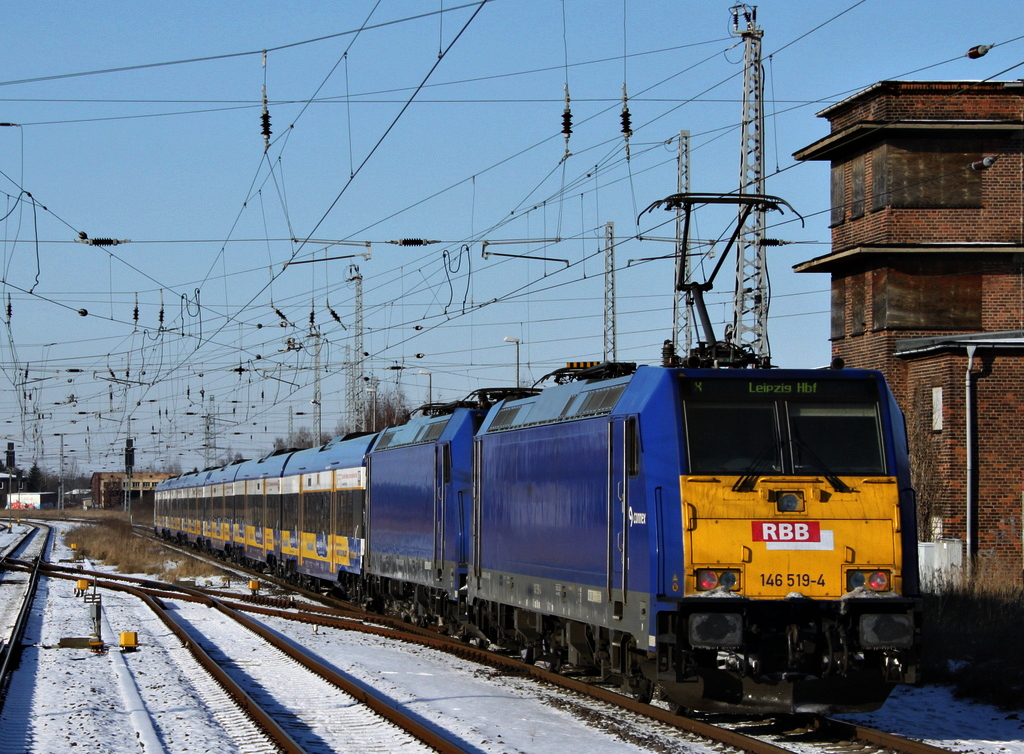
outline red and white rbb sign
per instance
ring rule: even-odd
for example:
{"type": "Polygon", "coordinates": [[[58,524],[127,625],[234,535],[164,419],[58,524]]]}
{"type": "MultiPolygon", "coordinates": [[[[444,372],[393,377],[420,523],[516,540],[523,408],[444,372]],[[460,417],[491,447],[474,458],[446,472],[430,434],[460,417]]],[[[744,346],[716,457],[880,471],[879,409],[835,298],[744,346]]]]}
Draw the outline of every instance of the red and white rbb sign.
{"type": "Polygon", "coordinates": [[[752,521],[752,539],[756,542],[801,542],[814,543],[821,542],[820,522],[782,522],[752,521]]]}

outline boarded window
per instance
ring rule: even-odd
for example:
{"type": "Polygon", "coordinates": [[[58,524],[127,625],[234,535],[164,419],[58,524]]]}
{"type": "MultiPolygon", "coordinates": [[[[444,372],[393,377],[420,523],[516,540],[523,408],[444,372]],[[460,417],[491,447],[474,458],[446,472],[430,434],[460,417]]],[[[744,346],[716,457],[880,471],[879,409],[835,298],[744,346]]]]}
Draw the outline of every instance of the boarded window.
{"type": "Polygon", "coordinates": [[[859,275],[848,280],[847,285],[850,304],[850,312],[851,316],[850,329],[850,335],[859,335],[864,333],[866,328],[866,318],[865,295],[866,279],[864,275],[859,275]]]}
{"type": "Polygon", "coordinates": [[[982,323],[982,287],[980,274],[958,273],[956,266],[947,260],[917,258],[890,266],[880,279],[876,279],[874,298],[874,329],[949,330],[980,330],[982,323]]]}
{"type": "Polygon", "coordinates": [[[835,227],[841,225],[846,220],[845,197],[845,164],[834,165],[831,170],[831,214],[830,227],[835,227]]]}
{"type": "Polygon", "coordinates": [[[971,149],[972,145],[959,142],[955,145],[937,140],[915,141],[894,140],[880,146],[873,158],[872,208],[891,207],[980,207],[982,203],[982,171],[970,170],[969,165],[982,157],[980,151],[971,149]]]}
{"type": "Polygon", "coordinates": [[[851,192],[850,215],[851,219],[856,219],[863,216],[865,212],[865,160],[864,156],[859,156],[850,161],[851,177],[851,192]]]}
{"type": "Polygon", "coordinates": [[[846,280],[841,278],[833,280],[831,291],[831,320],[830,339],[835,340],[842,339],[845,335],[845,300],[846,280]]]}

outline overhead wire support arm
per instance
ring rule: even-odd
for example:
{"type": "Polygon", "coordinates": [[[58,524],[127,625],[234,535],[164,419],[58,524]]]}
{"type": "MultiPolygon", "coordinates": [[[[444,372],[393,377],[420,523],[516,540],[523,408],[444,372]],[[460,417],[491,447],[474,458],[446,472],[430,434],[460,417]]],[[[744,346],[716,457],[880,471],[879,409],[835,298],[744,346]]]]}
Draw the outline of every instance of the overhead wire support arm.
{"type": "Polygon", "coordinates": [[[547,239],[519,239],[497,240],[483,240],[481,244],[481,253],[483,259],[487,259],[491,256],[498,256],[543,261],[558,262],[564,264],[568,267],[571,263],[567,259],[543,257],[528,255],[515,254],[491,251],[487,251],[487,247],[491,245],[516,245],[534,243],[539,243],[552,244],[561,242],[562,238],[549,238],[547,239]]]}
{"type": "Polygon", "coordinates": [[[318,239],[301,239],[291,238],[292,243],[310,243],[323,244],[325,248],[329,246],[339,245],[346,246],[365,247],[366,251],[361,253],[316,259],[292,260],[284,263],[282,270],[291,265],[340,260],[361,257],[365,260],[369,260],[372,256],[372,244],[368,241],[364,242],[348,241],[338,241],[318,239]]]}

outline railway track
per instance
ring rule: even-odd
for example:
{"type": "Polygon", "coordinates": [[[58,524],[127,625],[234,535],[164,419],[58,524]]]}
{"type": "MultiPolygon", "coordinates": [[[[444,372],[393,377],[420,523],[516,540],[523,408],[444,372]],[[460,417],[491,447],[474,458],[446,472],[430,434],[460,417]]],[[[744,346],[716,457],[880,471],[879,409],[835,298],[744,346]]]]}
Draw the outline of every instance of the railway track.
{"type": "MultiPolygon", "coordinates": [[[[808,747],[834,752],[851,751],[861,752],[892,751],[910,754],[936,754],[946,750],[891,734],[822,717],[803,717],[757,724],[721,725],[712,721],[685,717],[656,705],[642,703],[612,690],[589,684],[583,680],[458,641],[433,629],[413,626],[360,610],[350,605],[339,606],[335,601],[275,579],[269,579],[283,589],[289,589],[308,600],[335,605],[331,607],[297,603],[291,598],[277,599],[277,606],[237,603],[232,608],[314,625],[376,634],[441,650],[506,673],[534,679],[577,695],[592,707],[603,706],[616,711],[627,711],[702,740],[760,754],[797,750],[806,751],[808,747]]],[[[215,590],[209,590],[220,600],[240,597],[215,590]]],[[[264,581],[268,580],[265,574],[250,574],[264,581]]],[[[222,561],[210,559],[218,567],[225,567],[222,561]]],[[[272,601],[264,597],[256,600],[268,603],[272,601]]],[[[193,552],[180,550],[194,556],[193,552]]]]}
{"type": "MultiPolygon", "coordinates": [[[[446,754],[460,754],[471,750],[369,689],[362,687],[221,600],[193,589],[164,585],[142,579],[117,578],[96,571],[43,564],[39,569],[44,576],[69,580],[87,579],[91,590],[115,590],[132,595],[143,601],[238,705],[273,741],[278,750],[297,753],[313,750],[393,751],[397,745],[404,751],[436,751],[446,754]],[[228,628],[219,619],[216,632],[203,631],[210,615],[209,607],[234,625],[228,628]],[[285,676],[289,684],[278,683],[285,676]]],[[[10,566],[28,569],[31,564],[13,560],[10,566]]]]}
{"type": "MultiPolygon", "coordinates": [[[[20,656],[21,638],[24,632],[38,583],[38,566],[45,554],[51,532],[50,528],[42,525],[19,525],[19,532],[0,550],[0,567],[2,582],[8,589],[8,599],[3,602],[0,608],[0,686],[0,710],[6,694],[11,670],[15,667],[20,656]],[[9,571],[3,566],[8,557],[17,554],[31,564],[27,570],[9,571]]],[[[13,525],[8,525],[9,529],[13,535],[13,525]]]]}

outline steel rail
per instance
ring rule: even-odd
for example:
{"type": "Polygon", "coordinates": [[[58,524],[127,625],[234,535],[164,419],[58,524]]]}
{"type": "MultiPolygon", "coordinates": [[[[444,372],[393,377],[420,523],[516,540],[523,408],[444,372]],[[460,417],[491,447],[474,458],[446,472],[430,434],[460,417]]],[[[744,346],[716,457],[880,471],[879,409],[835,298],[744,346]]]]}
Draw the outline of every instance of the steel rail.
{"type": "MultiPolygon", "coordinates": [[[[175,586],[161,591],[161,597],[153,595],[150,587],[129,586],[125,581],[159,583],[132,577],[121,577],[107,581],[104,574],[51,566],[45,575],[73,580],[88,572],[97,587],[122,591],[143,599],[190,649],[199,650],[209,661],[199,660],[225,687],[229,683],[243,693],[245,702],[241,706],[262,726],[269,728],[273,720],[230,678],[166,612],[160,602],[161,598],[186,599],[206,604],[243,626],[311,672],[339,688],[382,717],[442,754],[468,754],[476,749],[467,748],[438,730],[436,726],[416,716],[396,708],[393,702],[374,690],[361,686],[344,675],[314,658],[296,645],[281,638],[268,629],[242,614],[241,609],[279,617],[290,617],[284,610],[248,604],[227,605],[224,601],[188,587],[175,586]]],[[[286,751],[302,752],[302,748],[289,737],[282,743],[272,730],[267,731],[286,751]]],[[[317,615],[316,621],[324,620],[317,615]]],[[[387,634],[379,628],[378,633],[387,634]]]]}
{"type": "Polygon", "coordinates": [[[817,731],[832,736],[841,737],[867,743],[904,754],[948,754],[948,750],[921,742],[838,720],[822,717],[815,717],[817,731]]]}
{"type": "MultiPolygon", "coordinates": [[[[44,557],[52,535],[52,528],[42,524],[33,524],[37,530],[32,536],[40,530],[46,530],[46,535],[41,550],[41,554],[28,563],[30,575],[21,606],[9,642],[0,649],[2,660],[0,664],[0,709],[1,711],[9,689],[11,677],[21,655],[22,641],[29,616],[33,606],[39,580],[39,569],[44,557]]],[[[7,567],[8,557],[0,560],[7,567]]],[[[28,536],[19,546],[32,538],[28,536]]]]}
{"type": "MultiPolygon", "coordinates": [[[[278,609],[248,604],[221,605],[221,601],[199,591],[175,585],[170,589],[172,597],[180,593],[230,614],[244,611],[295,620],[308,623],[400,639],[443,651],[520,676],[529,676],[557,687],[627,710],[672,727],[754,754],[790,754],[787,750],[771,743],[720,727],[674,714],[666,710],[643,703],[609,690],[596,686],[505,656],[457,641],[442,634],[395,621],[397,628],[388,628],[367,624],[353,618],[315,613],[303,615],[278,609]]],[[[315,662],[293,645],[286,643],[280,648],[301,663],[315,662]]],[[[440,738],[436,742],[420,739],[442,752],[459,752],[464,750],[442,748],[450,741],[440,738]]],[[[354,690],[341,686],[346,691],[362,701],[367,690],[357,685],[354,690]]],[[[256,624],[253,629],[262,635],[267,631],[256,624]]],[[[369,612],[366,616],[378,622],[381,617],[369,612]]],[[[68,579],[83,571],[69,571],[68,579]]],[[[335,684],[334,679],[324,675],[325,679],[335,684]]],[[[419,733],[406,728],[410,733],[419,737],[419,733]]],[[[126,588],[114,583],[110,588],[126,588]]],[[[280,641],[271,634],[269,641],[280,641]]],[[[134,577],[118,577],[128,581],[134,577]]],[[[332,675],[338,675],[328,668],[332,675]]]]}
{"type": "MultiPolygon", "coordinates": [[[[641,702],[614,691],[568,677],[516,659],[464,643],[437,630],[416,626],[350,606],[334,610],[318,606],[292,603],[289,607],[310,612],[304,614],[250,604],[229,603],[232,609],[273,616],[317,625],[378,635],[416,643],[453,654],[507,672],[531,677],[558,687],[622,708],[672,727],[755,754],[792,754],[789,750],[758,738],[750,737],[736,731],[675,714],[664,709],[641,702]]],[[[838,738],[850,738],[905,754],[948,754],[946,750],[894,735],[817,716],[812,716],[819,731],[838,738]]],[[[259,578],[316,599],[329,600],[287,582],[261,574],[259,578]]],[[[174,549],[202,560],[199,554],[170,545],[174,549]]],[[[168,545],[147,532],[146,536],[168,545]]],[[[234,563],[235,568],[246,570],[234,563]]]]}
{"type": "MultiPolygon", "coordinates": [[[[248,717],[286,754],[306,754],[304,750],[273,717],[268,714],[171,616],[160,599],[149,594],[145,590],[117,581],[102,583],[104,588],[125,592],[142,600],[175,636],[205,670],[210,673],[248,717]]],[[[82,571],[62,568],[45,563],[39,570],[46,576],[71,580],[81,578],[82,571]]]]}

